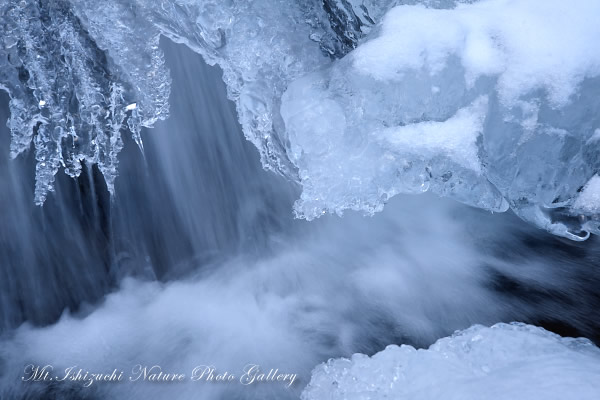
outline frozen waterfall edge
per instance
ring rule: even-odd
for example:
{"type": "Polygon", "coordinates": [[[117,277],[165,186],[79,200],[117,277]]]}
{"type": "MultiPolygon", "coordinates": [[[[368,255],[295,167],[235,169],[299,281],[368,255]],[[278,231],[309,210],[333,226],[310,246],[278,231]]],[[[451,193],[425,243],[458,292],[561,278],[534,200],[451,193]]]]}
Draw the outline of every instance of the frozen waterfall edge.
{"type": "Polygon", "coordinates": [[[124,131],[128,131],[142,148],[139,131],[167,117],[171,81],[158,41],[161,35],[188,46],[210,64],[221,66],[229,97],[235,103],[244,134],[258,148],[263,166],[301,184],[303,192],[294,209],[298,217],[311,219],[323,214],[357,210],[370,214],[381,210],[389,198],[397,194],[431,191],[486,210],[502,212],[510,208],[521,218],[549,232],[575,240],[584,240],[592,233],[600,233],[600,112],[600,44],[587,38],[600,36],[592,16],[600,14],[600,5],[590,0],[578,0],[567,5],[557,0],[418,1],[392,2],[295,0],[283,9],[271,0],[224,4],[211,0],[167,0],[159,2],[112,0],[101,5],[90,0],[46,0],[14,2],[0,1],[3,44],[0,48],[0,87],[10,93],[12,152],[14,158],[34,143],[36,158],[36,202],[42,205],[60,168],[75,178],[81,170],[81,162],[96,163],[112,191],[124,131]],[[511,21],[527,21],[523,26],[511,21]]]}

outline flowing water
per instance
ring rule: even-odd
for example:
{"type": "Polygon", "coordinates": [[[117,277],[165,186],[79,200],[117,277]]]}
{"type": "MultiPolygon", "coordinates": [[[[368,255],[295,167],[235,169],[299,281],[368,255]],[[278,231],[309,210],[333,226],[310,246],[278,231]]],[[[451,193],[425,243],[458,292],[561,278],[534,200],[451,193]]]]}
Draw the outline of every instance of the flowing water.
{"type": "MultiPolygon", "coordinates": [[[[9,132],[0,126],[0,332],[0,398],[211,399],[296,399],[315,365],[330,358],[360,352],[371,354],[394,342],[426,347],[436,339],[468,326],[515,320],[537,324],[567,336],[585,336],[600,342],[599,243],[595,236],[582,244],[559,239],[529,226],[508,213],[496,215],[428,195],[395,197],[382,212],[370,218],[348,212],[344,217],[326,216],[312,222],[294,220],[291,209],[299,189],[284,179],[262,169],[255,148],[243,137],[233,105],[227,99],[220,72],[183,46],[164,40],[162,44],[173,79],[170,119],[143,133],[144,153],[129,139],[121,155],[115,196],[111,199],[97,169],[89,166],[77,181],[59,173],[56,189],[42,208],[33,204],[34,156],[31,152],[14,160],[8,159],[9,132]],[[219,384],[95,384],[87,388],[78,383],[58,385],[26,384],[19,380],[27,363],[52,364],[59,370],[74,365],[93,371],[129,370],[134,364],[159,365],[166,371],[190,371],[197,365],[212,364],[220,371],[241,371],[248,362],[300,374],[297,382],[289,388],[281,384],[238,386],[219,384]]],[[[7,119],[7,96],[1,96],[0,119],[7,119]]]]}

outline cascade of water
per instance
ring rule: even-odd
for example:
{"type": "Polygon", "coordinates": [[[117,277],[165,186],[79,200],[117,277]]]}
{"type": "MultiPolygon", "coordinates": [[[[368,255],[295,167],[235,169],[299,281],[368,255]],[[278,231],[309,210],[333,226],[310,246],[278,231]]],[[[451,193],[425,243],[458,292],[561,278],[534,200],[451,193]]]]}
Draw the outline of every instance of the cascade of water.
{"type": "MultiPolygon", "coordinates": [[[[162,43],[175,78],[171,112],[174,118],[159,124],[151,133],[143,132],[144,154],[134,145],[126,146],[119,159],[122,173],[115,183],[117,192],[111,201],[104,181],[95,167],[87,168],[78,179],[74,180],[61,173],[58,177],[55,191],[42,208],[33,202],[33,152],[13,160],[9,159],[9,134],[4,123],[0,125],[0,222],[0,330],[17,325],[25,320],[42,324],[53,322],[65,308],[75,309],[83,302],[95,302],[126,274],[162,280],[180,276],[192,268],[239,251],[263,251],[270,233],[280,230],[292,221],[291,210],[294,189],[281,178],[262,170],[255,149],[242,136],[233,105],[227,100],[219,70],[204,63],[200,56],[165,39],[162,43]]],[[[0,120],[6,121],[8,97],[0,91],[0,120]]]]}

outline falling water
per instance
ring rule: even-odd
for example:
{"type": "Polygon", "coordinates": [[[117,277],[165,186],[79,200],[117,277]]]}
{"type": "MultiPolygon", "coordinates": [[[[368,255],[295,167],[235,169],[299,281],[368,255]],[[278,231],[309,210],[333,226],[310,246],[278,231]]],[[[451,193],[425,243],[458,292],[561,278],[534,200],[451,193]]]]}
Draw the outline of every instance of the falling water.
{"type": "MultiPolygon", "coordinates": [[[[169,42],[164,42],[172,73],[176,77],[173,90],[179,94],[172,97],[171,120],[144,134],[144,154],[129,142],[120,158],[122,174],[116,184],[117,195],[111,200],[96,168],[88,168],[76,182],[60,174],[56,191],[44,207],[33,206],[32,187],[33,173],[32,152],[13,161],[8,156],[9,136],[6,126],[2,124],[1,192],[2,200],[1,252],[3,265],[0,328],[13,327],[24,320],[45,324],[54,321],[65,308],[74,308],[83,301],[95,301],[125,275],[133,274],[162,280],[177,276],[210,261],[241,251],[260,252],[271,233],[276,232],[291,221],[290,209],[294,189],[281,179],[262,170],[255,151],[242,135],[232,105],[226,98],[219,70],[204,65],[200,56],[169,42]]],[[[7,97],[2,92],[2,120],[7,120],[7,97]]]]}
{"type": "MultiPolygon", "coordinates": [[[[431,196],[393,198],[383,213],[371,218],[349,213],[342,218],[330,215],[310,223],[292,219],[292,205],[298,189],[282,178],[261,168],[255,148],[243,138],[234,107],[227,99],[219,71],[183,46],[161,41],[172,76],[171,117],[143,135],[143,152],[129,139],[121,155],[115,196],[111,198],[96,168],[88,166],[77,181],[61,175],[43,208],[33,205],[33,153],[12,160],[8,159],[8,131],[0,131],[0,330],[0,398],[180,399],[296,399],[315,365],[329,358],[360,352],[372,354],[391,342],[427,346],[438,338],[471,325],[518,320],[537,324],[565,335],[583,335],[600,341],[600,297],[596,290],[600,276],[593,268],[600,261],[600,250],[596,237],[584,243],[565,242],[528,226],[512,215],[495,215],[431,196]],[[134,364],[159,365],[166,371],[191,370],[194,365],[212,364],[222,371],[240,371],[248,362],[300,374],[296,384],[247,387],[205,384],[161,385],[24,385],[19,379],[27,363],[54,364],[59,370],[75,364],[91,370],[130,369],[134,364]]],[[[1,95],[0,119],[7,119],[7,96],[1,95]]]]}

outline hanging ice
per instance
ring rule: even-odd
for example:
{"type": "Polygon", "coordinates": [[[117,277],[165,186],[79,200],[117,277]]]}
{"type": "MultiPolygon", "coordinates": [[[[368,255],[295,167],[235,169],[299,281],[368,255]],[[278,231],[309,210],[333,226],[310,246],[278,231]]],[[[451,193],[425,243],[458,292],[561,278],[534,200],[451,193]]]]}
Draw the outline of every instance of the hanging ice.
{"type": "MultiPolygon", "coordinates": [[[[0,84],[10,95],[11,118],[9,124],[12,134],[11,153],[13,157],[29,148],[33,139],[37,161],[35,199],[38,204],[43,203],[53,186],[54,176],[62,165],[70,176],[78,176],[81,170],[81,160],[97,164],[104,176],[111,192],[116,175],[117,155],[123,145],[120,134],[126,121],[134,136],[138,139],[141,126],[151,126],[156,119],[166,117],[168,109],[169,78],[157,48],[158,32],[153,33],[140,24],[132,28],[121,27],[122,35],[106,42],[92,26],[85,26],[75,11],[74,4],[63,0],[43,0],[39,1],[0,1],[0,22],[3,44],[0,48],[0,84]],[[138,110],[127,110],[127,99],[137,99],[141,106],[138,110]],[[118,47],[129,57],[119,55],[118,47]]],[[[102,4],[107,9],[117,11],[114,6],[102,4]]]]}
{"type": "Polygon", "coordinates": [[[17,2],[1,0],[0,86],[11,95],[12,155],[16,155],[36,144],[36,201],[42,204],[61,165],[72,176],[79,174],[81,160],[98,164],[112,191],[122,131],[128,130],[141,147],[140,129],[167,117],[170,80],[159,45],[160,34],[185,44],[203,56],[208,63],[220,65],[245,134],[258,148],[264,166],[300,183],[304,191],[296,206],[297,215],[310,219],[327,212],[342,213],[346,208],[375,213],[396,193],[430,190],[488,210],[504,211],[510,207],[524,219],[558,235],[580,240],[599,230],[600,218],[592,179],[600,170],[598,130],[600,126],[600,52],[599,33],[600,3],[595,0],[481,0],[293,0],[285,3],[275,0],[105,0],[25,0],[17,2]]]}
{"type": "MultiPolygon", "coordinates": [[[[160,1],[122,0],[26,0],[18,1],[0,0],[0,26],[3,42],[0,48],[0,87],[11,95],[12,157],[29,148],[33,138],[38,163],[36,177],[36,202],[43,203],[53,184],[54,176],[62,164],[70,175],[78,176],[82,160],[98,164],[110,188],[116,175],[117,155],[121,147],[120,130],[128,129],[140,145],[140,129],[167,117],[170,80],[159,45],[160,34],[187,45],[204,56],[207,62],[221,65],[230,96],[236,102],[241,123],[248,138],[259,148],[264,165],[292,177],[295,171],[286,158],[284,148],[274,131],[274,119],[281,96],[289,81],[328,62],[328,56],[340,56],[354,46],[355,42],[343,42],[329,26],[328,17],[338,13],[353,14],[341,5],[329,8],[329,15],[318,0],[299,0],[284,7],[277,1],[164,0],[160,1]]],[[[358,40],[359,31],[352,36],[358,40]]]]}
{"type": "Polygon", "coordinates": [[[370,399],[425,400],[429,399],[496,400],[564,399],[593,400],[600,397],[600,350],[586,339],[564,338],[536,327],[520,324],[499,324],[490,328],[476,326],[439,341],[426,350],[417,350],[410,346],[389,346],[383,351],[371,357],[361,354],[354,354],[351,359],[334,359],[313,369],[311,381],[302,394],[302,400],[370,399]]]}

